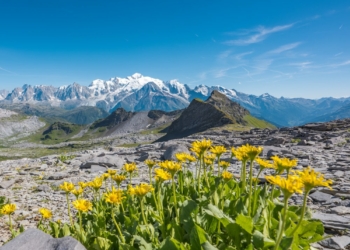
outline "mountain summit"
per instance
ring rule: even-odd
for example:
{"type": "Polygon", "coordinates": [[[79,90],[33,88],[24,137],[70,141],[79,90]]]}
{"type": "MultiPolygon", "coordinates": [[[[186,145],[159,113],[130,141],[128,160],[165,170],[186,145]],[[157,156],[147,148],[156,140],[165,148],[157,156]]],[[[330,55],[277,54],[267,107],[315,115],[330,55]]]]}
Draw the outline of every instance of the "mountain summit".
{"type": "Polygon", "coordinates": [[[116,77],[105,80],[98,79],[93,81],[89,86],[83,86],[77,83],[66,86],[58,87],[38,85],[38,86],[25,85],[15,89],[8,93],[7,91],[0,91],[0,107],[9,107],[15,104],[45,104],[58,107],[69,110],[82,106],[94,106],[110,113],[120,108],[124,108],[127,112],[156,110],[171,111],[187,108],[190,102],[195,99],[206,100],[214,90],[226,95],[229,99],[235,101],[248,110],[252,115],[265,120],[277,126],[297,126],[308,122],[325,121],[331,120],[332,117],[343,118],[347,118],[346,105],[350,105],[350,98],[323,98],[315,100],[300,98],[276,98],[266,93],[259,96],[245,94],[232,89],[228,89],[221,86],[210,86],[201,85],[197,86],[192,89],[188,86],[176,80],[165,81],[136,73],[132,75],[124,78],[116,77]]]}

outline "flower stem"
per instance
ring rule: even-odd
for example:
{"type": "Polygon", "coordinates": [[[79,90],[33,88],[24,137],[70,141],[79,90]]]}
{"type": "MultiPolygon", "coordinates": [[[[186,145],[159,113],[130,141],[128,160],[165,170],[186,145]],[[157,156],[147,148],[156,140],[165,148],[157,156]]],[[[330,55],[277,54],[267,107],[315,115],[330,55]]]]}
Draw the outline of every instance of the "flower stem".
{"type": "Polygon", "coordinates": [[[250,183],[249,196],[248,211],[248,216],[252,215],[251,214],[252,198],[253,181],[253,175],[252,177],[253,169],[253,162],[251,159],[250,164],[250,171],[249,175],[250,183]]]}
{"type": "Polygon", "coordinates": [[[200,190],[200,180],[201,170],[203,161],[203,157],[201,154],[199,161],[200,165],[199,163],[198,177],[197,175],[198,189],[198,193],[200,190]]]}
{"type": "Polygon", "coordinates": [[[174,204],[176,215],[176,220],[179,224],[179,216],[177,206],[176,194],[175,185],[174,177],[172,177],[172,185],[174,200],[174,204]]]}
{"type": "Polygon", "coordinates": [[[149,184],[152,185],[152,168],[149,168],[149,184]]]}
{"type": "Polygon", "coordinates": [[[298,223],[297,226],[296,226],[291,234],[291,235],[295,235],[294,234],[297,230],[301,224],[305,214],[306,205],[307,201],[307,197],[310,191],[311,190],[307,191],[306,191],[304,195],[303,204],[301,212],[301,215],[298,223]]]}
{"type": "Polygon", "coordinates": [[[11,215],[9,213],[9,225],[11,233],[12,233],[13,230],[12,225],[11,215]]]}
{"type": "MultiPolygon", "coordinates": [[[[255,189],[253,204],[253,210],[252,210],[254,213],[256,205],[257,201],[258,194],[257,191],[257,184],[258,182],[257,180],[254,185],[254,191],[255,189]]],[[[258,179],[263,169],[261,167],[256,178],[258,179]]]]}
{"type": "Polygon", "coordinates": [[[68,209],[68,213],[70,220],[71,225],[73,228],[73,222],[70,209],[69,197],[67,196],[69,195],[66,191],[66,197],[68,209]]]}
{"type": "Polygon", "coordinates": [[[274,250],[277,250],[279,246],[282,239],[285,225],[286,221],[288,206],[288,201],[289,197],[285,197],[284,200],[284,208],[282,221],[282,225],[280,229],[279,235],[276,242],[274,250]]]}
{"type": "Polygon", "coordinates": [[[242,165],[241,176],[242,188],[243,192],[245,191],[246,183],[246,161],[242,161],[242,165]]]}
{"type": "Polygon", "coordinates": [[[111,213],[112,219],[117,229],[122,241],[122,243],[125,243],[125,239],[118,224],[115,219],[114,215],[114,211],[112,206],[111,213]]]}

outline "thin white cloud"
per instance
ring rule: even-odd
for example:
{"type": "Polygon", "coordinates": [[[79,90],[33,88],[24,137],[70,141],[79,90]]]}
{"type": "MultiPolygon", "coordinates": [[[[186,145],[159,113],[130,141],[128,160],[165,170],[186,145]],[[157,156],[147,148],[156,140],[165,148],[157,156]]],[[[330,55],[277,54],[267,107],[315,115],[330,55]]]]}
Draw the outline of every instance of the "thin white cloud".
{"type": "Polygon", "coordinates": [[[218,55],[218,59],[221,60],[225,59],[230,56],[230,55],[232,52],[232,50],[228,50],[224,51],[218,55]]]}
{"type": "Polygon", "coordinates": [[[344,53],[342,52],[340,52],[334,55],[334,57],[336,57],[344,53]]]}
{"type": "Polygon", "coordinates": [[[0,66],[0,70],[13,74],[15,74],[15,73],[5,69],[1,67],[0,66]]]}
{"type": "Polygon", "coordinates": [[[268,36],[269,35],[274,33],[283,31],[289,29],[293,27],[294,23],[286,25],[278,26],[276,26],[271,28],[267,28],[263,26],[261,26],[256,29],[251,31],[250,33],[255,33],[243,38],[232,40],[226,41],[225,44],[230,45],[237,45],[241,46],[248,45],[261,42],[261,41],[265,40],[268,36]]]}
{"type": "Polygon", "coordinates": [[[350,60],[349,60],[347,61],[346,61],[342,63],[330,65],[330,66],[335,68],[343,66],[350,65],[350,60]]]}
{"type": "Polygon", "coordinates": [[[288,65],[295,66],[301,71],[303,70],[311,67],[312,62],[307,61],[305,62],[291,63],[288,65]]]}
{"type": "Polygon", "coordinates": [[[301,44],[301,42],[297,42],[295,43],[287,44],[279,47],[276,49],[270,51],[267,53],[274,54],[278,54],[286,51],[291,50],[297,47],[301,44]]]}
{"type": "Polygon", "coordinates": [[[343,25],[342,24],[339,28],[339,30],[342,29],[343,25]]]}
{"type": "Polygon", "coordinates": [[[238,60],[240,60],[245,56],[253,53],[253,51],[249,51],[247,52],[241,53],[236,55],[235,58],[238,60]]]}

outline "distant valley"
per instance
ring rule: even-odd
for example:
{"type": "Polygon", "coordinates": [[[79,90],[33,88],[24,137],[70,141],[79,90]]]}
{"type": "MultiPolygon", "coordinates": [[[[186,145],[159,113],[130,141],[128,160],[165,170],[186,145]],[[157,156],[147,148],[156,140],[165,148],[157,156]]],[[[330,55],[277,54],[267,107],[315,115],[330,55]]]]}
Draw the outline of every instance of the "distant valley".
{"type": "Polygon", "coordinates": [[[310,122],[326,121],[345,118],[349,117],[350,98],[323,98],[314,100],[301,98],[277,98],[267,94],[258,96],[242,93],[235,90],[217,86],[209,86],[199,85],[192,89],[187,85],[175,80],[165,81],[135,73],[134,75],[124,78],[115,77],[108,80],[95,80],[87,87],[75,83],[57,88],[50,86],[35,86],[25,85],[10,92],[0,90],[0,107],[28,114],[55,119],[59,119],[78,124],[87,124],[104,117],[118,108],[123,108],[127,111],[144,111],[155,110],[172,111],[186,108],[194,98],[206,101],[212,91],[216,90],[224,94],[230,99],[238,103],[248,110],[252,115],[269,122],[279,127],[287,127],[300,125],[310,122]],[[95,107],[95,109],[87,108],[88,107],[95,107]]]}

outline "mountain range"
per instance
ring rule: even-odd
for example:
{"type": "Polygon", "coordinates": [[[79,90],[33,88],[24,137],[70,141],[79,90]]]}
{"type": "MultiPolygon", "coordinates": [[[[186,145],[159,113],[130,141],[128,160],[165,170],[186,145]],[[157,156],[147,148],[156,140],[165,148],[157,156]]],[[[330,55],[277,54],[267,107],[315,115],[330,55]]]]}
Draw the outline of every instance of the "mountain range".
{"type": "Polygon", "coordinates": [[[106,80],[95,79],[89,86],[83,86],[77,83],[66,86],[57,87],[40,85],[34,86],[26,85],[16,88],[9,92],[5,90],[0,91],[0,106],[11,109],[11,106],[21,104],[32,104],[48,105],[68,110],[72,110],[84,106],[91,106],[99,108],[110,113],[119,108],[123,108],[128,111],[142,111],[155,110],[172,111],[186,108],[193,99],[197,98],[201,100],[207,100],[214,89],[226,95],[230,99],[238,103],[248,110],[252,115],[265,120],[279,127],[301,125],[309,122],[326,121],[349,117],[350,97],[346,98],[334,98],[330,97],[312,100],[303,98],[277,98],[272,96],[267,93],[259,96],[242,93],[235,90],[226,88],[219,86],[208,86],[200,85],[193,88],[176,80],[165,81],[136,73],[131,76],[124,78],[117,77],[106,80]]]}

